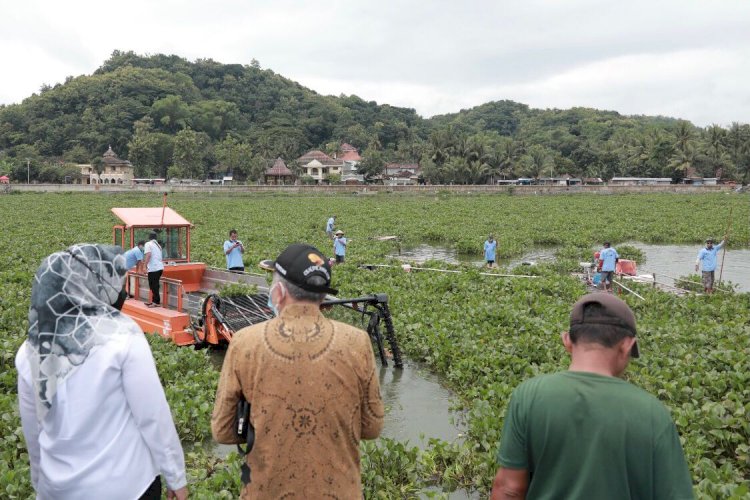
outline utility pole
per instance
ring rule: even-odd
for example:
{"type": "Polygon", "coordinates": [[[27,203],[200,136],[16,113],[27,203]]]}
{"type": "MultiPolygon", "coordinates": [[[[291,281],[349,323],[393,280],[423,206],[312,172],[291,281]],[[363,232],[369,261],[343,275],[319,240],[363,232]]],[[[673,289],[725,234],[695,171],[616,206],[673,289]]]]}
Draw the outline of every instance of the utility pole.
{"type": "Polygon", "coordinates": [[[26,158],[27,166],[27,184],[30,184],[30,159],[28,158],[26,158]]]}

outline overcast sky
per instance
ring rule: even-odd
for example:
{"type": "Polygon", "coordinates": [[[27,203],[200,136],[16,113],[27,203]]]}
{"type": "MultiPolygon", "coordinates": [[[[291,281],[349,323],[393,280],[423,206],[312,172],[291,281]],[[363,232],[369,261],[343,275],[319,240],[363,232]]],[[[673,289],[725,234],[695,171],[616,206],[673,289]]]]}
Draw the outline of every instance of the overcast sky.
{"type": "Polygon", "coordinates": [[[663,115],[687,119],[701,126],[750,122],[750,0],[495,0],[369,1],[211,0],[131,0],[124,2],[81,0],[0,0],[0,104],[19,102],[46,84],[55,85],[68,75],[91,74],[116,49],[144,54],[174,53],[190,60],[208,57],[219,62],[249,64],[252,60],[323,94],[355,94],[367,100],[414,108],[423,116],[454,112],[492,100],[509,99],[540,108],[594,107],[629,114],[663,115]]]}

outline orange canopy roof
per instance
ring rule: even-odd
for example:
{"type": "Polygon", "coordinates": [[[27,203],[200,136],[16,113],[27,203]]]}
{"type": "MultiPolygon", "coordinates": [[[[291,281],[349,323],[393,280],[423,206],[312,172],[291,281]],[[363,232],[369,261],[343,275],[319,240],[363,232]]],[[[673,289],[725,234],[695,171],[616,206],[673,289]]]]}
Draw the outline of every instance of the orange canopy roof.
{"type": "Polygon", "coordinates": [[[123,221],[126,227],[148,227],[171,226],[192,226],[192,224],[181,216],[175,211],[168,207],[164,209],[161,207],[152,207],[148,208],[112,208],[112,212],[123,221]],[[163,214],[163,223],[162,220],[162,212],[163,214]]]}

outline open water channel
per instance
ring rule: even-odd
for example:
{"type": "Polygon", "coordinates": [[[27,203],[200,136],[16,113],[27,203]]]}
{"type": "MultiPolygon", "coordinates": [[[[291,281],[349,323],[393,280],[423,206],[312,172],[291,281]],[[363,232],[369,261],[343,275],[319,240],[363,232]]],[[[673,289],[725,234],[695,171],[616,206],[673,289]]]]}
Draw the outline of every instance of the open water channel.
{"type": "MultiPolygon", "coordinates": [[[[638,273],[655,273],[658,281],[673,285],[676,279],[691,274],[695,274],[694,267],[700,245],[653,245],[635,242],[624,243],[636,247],[644,253],[645,261],[638,264],[638,273]]],[[[460,254],[453,248],[422,244],[410,248],[402,249],[400,253],[391,253],[389,257],[419,265],[429,260],[438,260],[453,264],[468,263],[478,266],[484,265],[484,261],[474,255],[460,254]]],[[[723,281],[729,280],[734,283],[740,292],[750,292],[750,249],[729,249],[726,253],[722,276],[723,281]]],[[[498,263],[502,266],[515,267],[519,265],[554,261],[557,247],[535,248],[519,257],[498,263]]],[[[719,279],[719,270],[717,266],[716,279],[719,279]]],[[[721,262],[721,252],[719,252],[719,262],[721,262]]]]}

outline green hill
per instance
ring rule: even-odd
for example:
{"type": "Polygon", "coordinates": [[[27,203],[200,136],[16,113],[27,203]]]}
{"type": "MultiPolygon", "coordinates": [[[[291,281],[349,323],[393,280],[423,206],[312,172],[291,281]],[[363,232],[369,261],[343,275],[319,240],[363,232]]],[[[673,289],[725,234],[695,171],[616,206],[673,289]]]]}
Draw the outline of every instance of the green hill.
{"type": "Polygon", "coordinates": [[[366,160],[363,169],[376,175],[386,162],[419,162],[431,182],[484,183],[500,177],[574,175],[609,177],[620,175],[679,177],[692,171],[709,177],[720,173],[726,178],[747,179],[750,154],[750,126],[735,124],[729,130],[716,126],[700,129],[685,121],[662,117],[624,116],[616,112],[581,108],[566,110],[539,110],[511,101],[496,101],[455,113],[425,119],[411,109],[382,105],[353,96],[323,96],[258,65],[222,64],[206,58],[192,62],[174,55],[140,56],[132,52],[115,51],[94,74],[68,78],[64,83],[42,89],[19,104],[0,107],[0,171],[25,180],[27,158],[35,179],[52,182],[62,163],[88,163],[111,145],[120,157],[127,158],[136,166],[136,176],[205,176],[231,168],[239,178],[257,179],[269,160],[280,156],[290,162],[312,148],[334,152],[343,141],[358,147],[366,160]]]}

